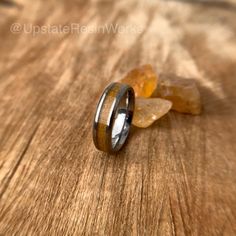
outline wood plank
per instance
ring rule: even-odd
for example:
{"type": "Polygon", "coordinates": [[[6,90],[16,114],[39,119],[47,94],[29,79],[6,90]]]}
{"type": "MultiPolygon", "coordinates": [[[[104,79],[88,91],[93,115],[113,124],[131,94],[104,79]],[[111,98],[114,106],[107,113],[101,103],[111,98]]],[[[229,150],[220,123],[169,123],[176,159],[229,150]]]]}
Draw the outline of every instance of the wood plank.
{"type": "Polygon", "coordinates": [[[111,1],[37,1],[18,0],[14,1],[0,0],[0,31],[0,210],[0,235],[232,235],[236,234],[236,184],[235,135],[236,43],[235,1],[111,1]],[[195,79],[199,86],[204,105],[204,113],[200,116],[192,116],[171,112],[148,129],[132,129],[127,145],[115,156],[107,155],[96,150],[92,142],[92,122],[96,103],[104,87],[110,82],[119,80],[127,71],[139,65],[151,63],[158,73],[170,73],[195,79]],[[54,31],[64,25],[70,26],[78,23],[81,30],[61,33],[54,31]],[[31,25],[37,30],[42,27],[48,31],[54,28],[53,32],[29,33],[31,25]],[[120,32],[108,32],[109,27],[119,26],[120,32]],[[21,27],[20,32],[11,33],[12,25],[21,27]]]}

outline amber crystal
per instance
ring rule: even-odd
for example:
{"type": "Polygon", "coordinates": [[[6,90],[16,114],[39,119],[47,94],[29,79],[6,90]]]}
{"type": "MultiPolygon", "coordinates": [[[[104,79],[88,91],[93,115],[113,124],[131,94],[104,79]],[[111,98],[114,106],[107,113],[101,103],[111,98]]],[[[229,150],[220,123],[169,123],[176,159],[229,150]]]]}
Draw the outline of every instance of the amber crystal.
{"type": "Polygon", "coordinates": [[[201,113],[201,103],[200,94],[196,84],[194,80],[181,77],[169,74],[162,74],[159,81],[158,85],[155,91],[152,96],[153,97],[157,97],[166,99],[172,102],[172,109],[182,113],[188,113],[197,115],[201,113]]]}
{"type": "Polygon", "coordinates": [[[132,86],[135,92],[135,96],[138,97],[150,97],[156,88],[158,79],[151,65],[147,64],[134,69],[127,74],[121,81],[123,83],[130,84],[128,85],[132,86]]]}
{"type": "Polygon", "coordinates": [[[164,99],[158,98],[147,98],[149,99],[143,98],[136,98],[134,115],[132,123],[136,126],[142,128],[146,128],[152,124],[154,122],[163,116],[171,109],[172,103],[169,101],[164,99]]]}

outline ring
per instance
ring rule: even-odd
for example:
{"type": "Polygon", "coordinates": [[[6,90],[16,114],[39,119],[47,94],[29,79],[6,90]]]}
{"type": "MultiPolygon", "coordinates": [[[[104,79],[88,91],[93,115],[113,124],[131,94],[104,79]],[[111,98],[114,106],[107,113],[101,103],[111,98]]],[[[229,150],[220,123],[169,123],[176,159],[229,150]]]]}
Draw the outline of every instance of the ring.
{"type": "Polygon", "coordinates": [[[133,116],[135,100],[134,92],[133,88],[128,85],[119,83],[112,83],[105,89],[98,103],[94,120],[93,129],[93,140],[96,148],[102,151],[109,153],[114,153],[120,150],[124,144],[128,136],[133,116]]]}

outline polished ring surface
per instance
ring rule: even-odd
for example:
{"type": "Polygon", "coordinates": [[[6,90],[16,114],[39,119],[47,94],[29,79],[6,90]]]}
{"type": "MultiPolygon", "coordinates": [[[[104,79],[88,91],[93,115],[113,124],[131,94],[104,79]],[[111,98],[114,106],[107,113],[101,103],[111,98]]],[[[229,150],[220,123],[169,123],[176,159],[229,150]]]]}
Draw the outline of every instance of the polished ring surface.
{"type": "Polygon", "coordinates": [[[93,131],[93,138],[96,148],[102,151],[110,153],[114,153],[120,150],[124,144],[128,136],[133,116],[135,99],[134,92],[133,88],[127,85],[119,83],[112,83],[105,89],[98,103],[94,120],[93,131]]]}

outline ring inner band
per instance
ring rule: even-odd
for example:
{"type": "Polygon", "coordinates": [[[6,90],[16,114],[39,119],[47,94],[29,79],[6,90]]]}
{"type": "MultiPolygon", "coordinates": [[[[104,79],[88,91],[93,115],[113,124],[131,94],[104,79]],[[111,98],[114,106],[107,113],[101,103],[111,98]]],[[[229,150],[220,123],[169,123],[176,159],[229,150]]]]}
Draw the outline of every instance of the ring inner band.
{"type": "Polygon", "coordinates": [[[107,152],[115,152],[119,150],[124,144],[126,140],[129,133],[130,128],[133,114],[134,106],[134,91],[130,86],[118,83],[113,83],[105,89],[105,90],[99,101],[95,117],[94,126],[93,136],[95,145],[98,149],[107,152]]]}
{"type": "Polygon", "coordinates": [[[111,134],[112,142],[112,146],[113,150],[116,146],[122,146],[124,143],[128,135],[130,127],[130,124],[128,120],[128,115],[129,117],[128,111],[130,100],[129,102],[129,97],[128,90],[126,93],[119,103],[118,107],[116,111],[114,123],[112,129],[112,136],[111,134]]]}

